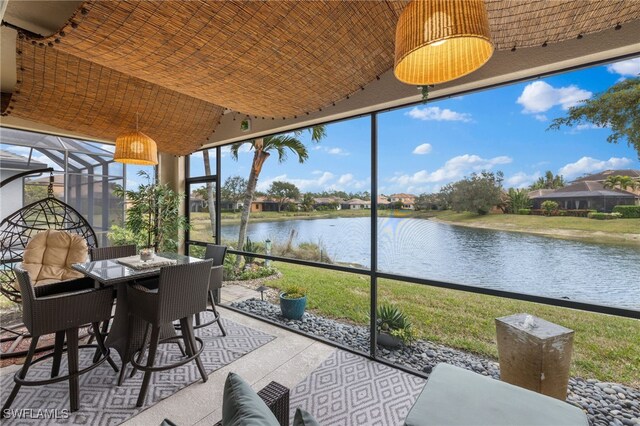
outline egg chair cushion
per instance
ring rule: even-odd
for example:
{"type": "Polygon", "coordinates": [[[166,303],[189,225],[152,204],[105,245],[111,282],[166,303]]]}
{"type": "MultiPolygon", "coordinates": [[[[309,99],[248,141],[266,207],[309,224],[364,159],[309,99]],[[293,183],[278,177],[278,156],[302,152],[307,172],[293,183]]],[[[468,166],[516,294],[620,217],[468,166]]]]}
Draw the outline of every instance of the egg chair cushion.
{"type": "Polygon", "coordinates": [[[35,286],[74,279],[83,277],[83,274],[70,268],[73,263],[86,262],[88,257],[88,247],[86,242],[80,235],[56,230],[48,230],[36,234],[29,242],[25,248],[23,255],[23,267],[28,273],[35,286]]]}

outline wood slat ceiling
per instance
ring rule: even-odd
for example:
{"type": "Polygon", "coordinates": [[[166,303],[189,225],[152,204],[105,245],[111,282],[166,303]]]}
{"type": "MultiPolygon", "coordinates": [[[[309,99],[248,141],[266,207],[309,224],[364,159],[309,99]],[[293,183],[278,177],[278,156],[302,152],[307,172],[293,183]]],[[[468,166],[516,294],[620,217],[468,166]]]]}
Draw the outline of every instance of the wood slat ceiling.
{"type": "MultiPolygon", "coordinates": [[[[217,124],[224,107],[243,114],[268,117],[292,117],[323,108],[348,97],[393,67],[395,25],[406,1],[128,1],[103,1],[86,1],[59,32],[45,39],[19,39],[19,93],[14,93],[8,110],[11,114],[67,129],[112,139],[124,128],[131,128],[137,110],[141,113],[141,129],[157,140],[161,151],[185,154],[200,147],[217,124]]],[[[632,0],[487,0],[492,37],[498,51],[561,42],[640,18],[640,2],[632,0]]]]}

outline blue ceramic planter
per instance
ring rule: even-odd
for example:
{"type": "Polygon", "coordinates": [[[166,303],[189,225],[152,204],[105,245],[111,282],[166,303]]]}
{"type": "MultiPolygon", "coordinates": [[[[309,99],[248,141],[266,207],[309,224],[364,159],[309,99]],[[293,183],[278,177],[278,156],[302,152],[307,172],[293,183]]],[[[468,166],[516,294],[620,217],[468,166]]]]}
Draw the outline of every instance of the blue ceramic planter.
{"type": "Polygon", "coordinates": [[[296,299],[288,299],[283,297],[284,293],[280,293],[280,303],[282,315],[286,318],[294,320],[300,320],[304,314],[307,300],[306,296],[296,299]]]}

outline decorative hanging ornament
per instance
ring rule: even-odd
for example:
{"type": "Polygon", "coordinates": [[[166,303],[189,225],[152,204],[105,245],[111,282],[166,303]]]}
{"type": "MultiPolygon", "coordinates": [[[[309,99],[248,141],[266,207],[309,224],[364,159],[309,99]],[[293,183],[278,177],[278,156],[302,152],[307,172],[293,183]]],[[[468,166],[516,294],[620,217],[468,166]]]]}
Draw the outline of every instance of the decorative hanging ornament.
{"type": "Polygon", "coordinates": [[[490,39],[489,23],[484,0],[413,0],[402,12],[396,28],[394,74],[401,81],[408,84],[424,86],[438,84],[456,79],[472,72],[484,65],[493,54],[494,47],[490,39]]]}

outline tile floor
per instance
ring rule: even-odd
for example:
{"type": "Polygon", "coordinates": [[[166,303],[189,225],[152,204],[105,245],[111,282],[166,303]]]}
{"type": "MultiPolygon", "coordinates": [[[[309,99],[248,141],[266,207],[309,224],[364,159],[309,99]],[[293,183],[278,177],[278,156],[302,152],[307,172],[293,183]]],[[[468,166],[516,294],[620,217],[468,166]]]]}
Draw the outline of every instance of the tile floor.
{"type": "MultiPolygon", "coordinates": [[[[214,424],[221,419],[222,395],[226,376],[231,371],[238,373],[258,391],[273,380],[291,388],[308,376],[318,365],[332,353],[333,347],[271,325],[224,308],[219,307],[221,316],[275,336],[274,340],[234,362],[212,373],[206,383],[197,382],[163,400],[124,423],[127,426],[139,425],[143,426],[158,425],[166,418],[181,426],[197,425],[201,426],[214,424]]],[[[228,286],[223,289],[221,296],[223,304],[256,296],[255,291],[239,286],[228,286]]],[[[11,374],[21,366],[9,366],[1,370],[0,374],[11,374]]]]}

